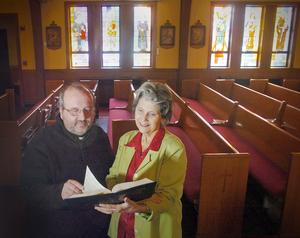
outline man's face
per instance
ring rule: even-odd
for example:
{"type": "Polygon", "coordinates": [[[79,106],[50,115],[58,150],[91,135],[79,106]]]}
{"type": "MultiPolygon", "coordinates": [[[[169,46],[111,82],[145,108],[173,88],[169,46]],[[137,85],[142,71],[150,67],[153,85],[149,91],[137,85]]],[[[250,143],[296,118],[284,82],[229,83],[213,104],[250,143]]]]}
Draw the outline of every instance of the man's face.
{"type": "Polygon", "coordinates": [[[64,104],[62,108],[60,108],[60,116],[63,121],[65,128],[71,133],[80,136],[86,133],[88,129],[92,126],[95,116],[93,101],[91,97],[88,93],[82,92],[74,88],[70,88],[65,91],[64,98],[64,104]]]}

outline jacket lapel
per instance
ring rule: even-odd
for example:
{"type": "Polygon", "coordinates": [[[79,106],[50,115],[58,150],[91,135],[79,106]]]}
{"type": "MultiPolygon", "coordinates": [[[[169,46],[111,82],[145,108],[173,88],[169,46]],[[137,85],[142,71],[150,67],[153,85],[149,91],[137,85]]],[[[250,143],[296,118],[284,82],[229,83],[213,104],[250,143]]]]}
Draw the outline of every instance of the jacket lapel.
{"type": "Polygon", "coordinates": [[[135,152],[135,148],[134,147],[130,147],[125,145],[124,148],[124,155],[122,159],[122,171],[126,172],[127,173],[130,163],[133,158],[135,152]]]}
{"type": "Polygon", "coordinates": [[[137,173],[148,167],[148,165],[149,165],[154,162],[158,159],[158,153],[159,155],[158,151],[154,151],[150,150],[149,151],[144,159],[138,168],[137,167],[136,173],[137,173]]]}

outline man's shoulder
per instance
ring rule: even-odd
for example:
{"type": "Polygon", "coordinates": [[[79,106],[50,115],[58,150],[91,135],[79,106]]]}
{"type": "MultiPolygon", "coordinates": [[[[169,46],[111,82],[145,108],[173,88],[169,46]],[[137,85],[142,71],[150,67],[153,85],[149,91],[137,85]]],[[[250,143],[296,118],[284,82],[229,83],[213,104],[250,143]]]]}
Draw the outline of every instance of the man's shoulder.
{"type": "Polygon", "coordinates": [[[55,125],[50,125],[52,126],[48,126],[38,129],[38,130],[34,135],[31,141],[31,143],[35,143],[42,142],[50,138],[52,141],[55,134],[56,133],[55,125]]]}

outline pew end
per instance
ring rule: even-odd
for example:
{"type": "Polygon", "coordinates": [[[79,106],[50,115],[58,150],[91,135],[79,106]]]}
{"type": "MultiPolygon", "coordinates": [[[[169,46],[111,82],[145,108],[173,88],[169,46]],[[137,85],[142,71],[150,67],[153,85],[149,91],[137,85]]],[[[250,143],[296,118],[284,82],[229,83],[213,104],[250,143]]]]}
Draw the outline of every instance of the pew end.
{"type": "Polygon", "coordinates": [[[300,79],[283,79],[282,86],[288,88],[292,90],[299,91],[300,91],[300,79]]]}
{"type": "Polygon", "coordinates": [[[117,152],[119,140],[122,135],[131,130],[137,130],[136,124],[134,119],[126,119],[128,120],[122,119],[118,119],[120,120],[112,120],[112,149],[115,154],[117,152]]]}
{"type": "Polygon", "coordinates": [[[235,81],[235,79],[216,79],[215,83],[215,87],[216,91],[220,93],[226,97],[231,98],[232,93],[232,89],[234,85],[235,81]]]}
{"type": "Polygon", "coordinates": [[[269,81],[268,79],[250,79],[249,88],[250,88],[261,93],[265,93],[267,86],[267,85],[269,81]]]}
{"type": "Polygon", "coordinates": [[[202,163],[201,186],[199,198],[197,237],[205,238],[232,237],[240,237],[243,220],[243,216],[245,197],[247,188],[247,184],[249,161],[249,154],[244,153],[238,154],[226,154],[216,153],[214,154],[203,154],[202,163]],[[236,224],[233,227],[232,224],[236,224]]]}
{"type": "Polygon", "coordinates": [[[300,214],[300,205],[299,207],[300,195],[299,185],[300,177],[300,153],[292,153],[292,156],[288,182],[282,216],[281,231],[280,230],[281,237],[286,238],[295,237],[300,237],[300,228],[299,224],[300,214]]]}
{"type": "Polygon", "coordinates": [[[182,81],[181,90],[180,95],[183,97],[191,98],[193,99],[197,99],[198,91],[198,89],[199,81],[195,79],[189,80],[191,79],[182,81]]]}

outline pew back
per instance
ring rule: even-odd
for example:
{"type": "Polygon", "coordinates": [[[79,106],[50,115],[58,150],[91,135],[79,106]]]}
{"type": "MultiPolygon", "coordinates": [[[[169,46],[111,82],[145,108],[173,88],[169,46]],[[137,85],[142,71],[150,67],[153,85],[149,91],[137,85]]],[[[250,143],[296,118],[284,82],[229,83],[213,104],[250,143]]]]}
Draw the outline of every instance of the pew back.
{"type": "Polygon", "coordinates": [[[270,158],[273,162],[283,170],[288,173],[290,165],[291,153],[300,151],[300,140],[281,129],[259,116],[250,111],[242,106],[239,105],[236,111],[234,129],[240,136],[248,141],[270,158]]]}
{"type": "Polygon", "coordinates": [[[288,88],[292,90],[299,91],[300,91],[300,79],[283,79],[282,86],[288,88]]]}
{"type": "Polygon", "coordinates": [[[216,90],[221,93],[225,92],[230,99],[237,101],[242,105],[261,116],[267,119],[271,119],[272,120],[278,118],[280,111],[284,109],[283,106],[284,102],[271,97],[246,87],[238,84],[233,81],[235,80],[220,79],[216,79],[216,90]],[[231,84],[229,93],[225,86],[229,85],[227,84],[231,84]]]}
{"type": "Polygon", "coordinates": [[[236,102],[225,97],[221,94],[213,90],[209,87],[201,83],[199,85],[198,102],[199,102],[210,111],[213,112],[217,119],[226,120],[231,120],[231,116],[234,111],[235,111],[237,104],[236,102]]]}
{"type": "Polygon", "coordinates": [[[257,86],[263,84],[265,86],[263,93],[275,98],[279,100],[283,100],[287,102],[289,104],[295,107],[300,108],[300,92],[296,91],[277,85],[270,83],[267,81],[257,81],[257,79],[251,79],[250,82],[250,88],[255,89],[262,90],[262,87],[257,86]]]}

